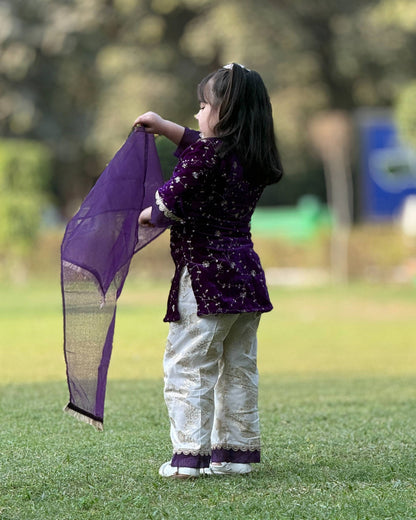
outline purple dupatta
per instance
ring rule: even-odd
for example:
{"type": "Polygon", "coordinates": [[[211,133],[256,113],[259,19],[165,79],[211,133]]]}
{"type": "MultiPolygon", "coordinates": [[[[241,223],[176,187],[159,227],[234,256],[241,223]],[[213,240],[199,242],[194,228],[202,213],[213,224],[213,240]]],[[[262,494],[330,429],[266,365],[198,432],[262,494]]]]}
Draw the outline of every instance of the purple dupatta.
{"type": "Polygon", "coordinates": [[[153,135],[145,132],[143,128],[136,127],[103,172],[75,215],[67,225],[61,248],[61,279],[64,321],[64,350],[70,399],[65,411],[83,421],[93,425],[99,430],[103,430],[104,403],[108,368],[112,350],[117,300],[121,293],[133,255],[163,232],[166,228],[140,227],[137,221],[141,210],[153,204],[155,191],[164,183],[153,135]]]}

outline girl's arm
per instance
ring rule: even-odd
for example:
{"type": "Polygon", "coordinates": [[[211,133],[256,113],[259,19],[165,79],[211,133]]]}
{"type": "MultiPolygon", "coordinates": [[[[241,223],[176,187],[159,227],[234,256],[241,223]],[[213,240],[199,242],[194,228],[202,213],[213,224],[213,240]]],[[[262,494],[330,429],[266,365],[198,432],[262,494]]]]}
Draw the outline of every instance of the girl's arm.
{"type": "Polygon", "coordinates": [[[153,112],[148,112],[143,114],[136,118],[134,125],[139,124],[143,125],[146,129],[147,132],[162,135],[166,137],[174,143],[174,144],[179,145],[183,136],[185,129],[184,127],[173,122],[165,119],[153,112]]]}
{"type": "Polygon", "coordinates": [[[201,190],[207,190],[210,183],[209,178],[216,173],[218,166],[218,158],[214,145],[202,139],[189,146],[179,159],[171,178],[167,181],[157,190],[153,205],[144,209],[139,216],[139,225],[147,227],[165,227],[177,223],[185,223],[189,215],[188,210],[193,201],[197,201],[201,190]]]}

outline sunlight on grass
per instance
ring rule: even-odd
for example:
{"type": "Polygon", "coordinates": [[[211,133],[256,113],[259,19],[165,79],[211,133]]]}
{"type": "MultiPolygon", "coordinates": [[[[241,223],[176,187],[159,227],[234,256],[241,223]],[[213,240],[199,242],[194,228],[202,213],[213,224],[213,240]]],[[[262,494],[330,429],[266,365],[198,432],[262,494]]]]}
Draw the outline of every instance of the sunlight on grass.
{"type": "MultiPolygon", "coordinates": [[[[409,374],[414,372],[416,364],[416,350],[414,346],[416,334],[416,298],[411,287],[383,287],[353,286],[290,290],[273,287],[270,292],[276,309],[263,315],[259,333],[259,369],[261,374],[382,374],[409,374]]],[[[66,378],[63,354],[61,294],[58,283],[41,284],[33,282],[25,287],[0,286],[0,305],[1,355],[0,374],[2,383],[37,382],[59,380],[66,378]]],[[[133,279],[127,283],[118,305],[115,340],[109,375],[110,379],[146,379],[162,377],[162,358],[168,327],[163,321],[168,285],[167,281],[141,281],[133,279]]]]}

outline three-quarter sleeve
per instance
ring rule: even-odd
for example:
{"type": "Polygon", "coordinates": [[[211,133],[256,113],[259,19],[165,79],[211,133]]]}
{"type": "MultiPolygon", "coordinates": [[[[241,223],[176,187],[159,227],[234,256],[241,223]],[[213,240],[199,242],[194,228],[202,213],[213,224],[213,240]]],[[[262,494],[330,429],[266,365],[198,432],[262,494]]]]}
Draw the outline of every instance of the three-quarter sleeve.
{"type": "Polygon", "coordinates": [[[187,147],[180,157],[172,176],[155,194],[155,201],[152,207],[152,223],[157,226],[168,223],[184,222],[188,215],[186,208],[188,204],[194,200],[196,195],[206,183],[216,166],[218,161],[218,157],[216,153],[214,144],[209,140],[203,139],[199,139],[194,143],[187,147]]]}

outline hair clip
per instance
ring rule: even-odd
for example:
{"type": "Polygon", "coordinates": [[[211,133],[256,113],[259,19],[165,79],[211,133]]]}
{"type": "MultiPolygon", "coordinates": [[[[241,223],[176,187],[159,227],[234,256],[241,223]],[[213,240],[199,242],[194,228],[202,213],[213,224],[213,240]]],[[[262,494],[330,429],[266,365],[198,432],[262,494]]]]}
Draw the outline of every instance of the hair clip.
{"type": "MultiPolygon", "coordinates": [[[[222,68],[226,69],[230,69],[230,71],[233,67],[235,63],[230,63],[228,64],[223,66],[222,68]]],[[[237,65],[248,71],[250,71],[250,69],[249,69],[243,65],[238,63],[235,64],[237,65]]]]}

